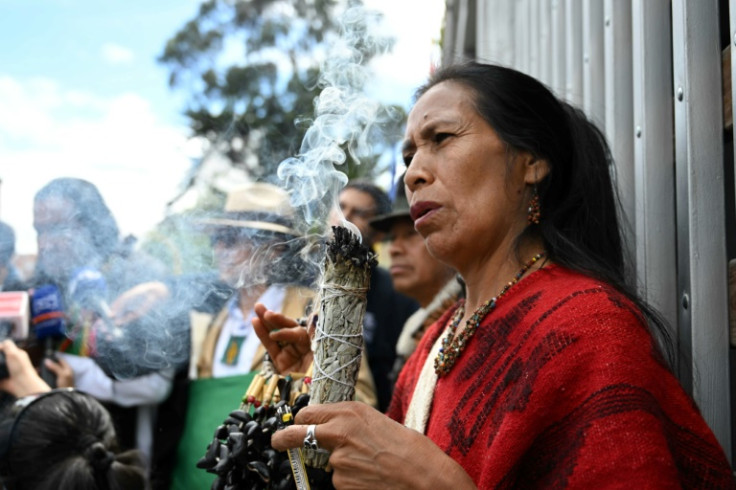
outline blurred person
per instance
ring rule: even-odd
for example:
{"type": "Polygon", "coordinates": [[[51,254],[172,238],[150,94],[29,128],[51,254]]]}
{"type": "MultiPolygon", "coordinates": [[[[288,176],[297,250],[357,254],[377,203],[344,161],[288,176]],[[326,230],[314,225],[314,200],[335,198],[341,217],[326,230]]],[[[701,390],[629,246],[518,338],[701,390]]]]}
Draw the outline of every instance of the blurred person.
{"type": "MultiPolygon", "coordinates": [[[[365,345],[365,353],[376,388],[379,410],[384,411],[388,406],[393,388],[390,376],[396,356],[396,344],[405,322],[420,306],[412,299],[396,291],[393,286],[390,275],[386,269],[375,264],[371,269],[370,285],[367,295],[367,306],[363,321],[365,345]]],[[[363,180],[352,180],[340,192],[338,197],[339,205],[345,220],[353,224],[360,232],[363,245],[375,252],[375,244],[382,238],[382,233],[371,227],[370,220],[376,216],[388,213],[391,209],[391,203],[387,193],[374,184],[363,180]]],[[[333,225],[340,225],[340,220],[333,214],[331,220],[333,225]]]]}
{"type": "Polygon", "coordinates": [[[144,286],[166,277],[167,270],[159,261],[133,248],[133,240],[120,238],[117,223],[96,186],[85,180],[74,178],[57,178],[44,185],[34,196],[34,227],[37,233],[38,255],[32,285],[54,284],[62,292],[67,314],[67,337],[60,343],[58,356],[72,368],[66,370],[60,364],[48,363],[49,369],[59,376],[58,387],[73,386],[94,396],[103,403],[111,414],[123,447],[140,449],[148,465],[151,461],[157,406],[169,396],[178,362],[186,362],[187,339],[172,334],[166,294],[144,286]],[[145,297],[150,304],[131,315],[126,303],[139,301],[145,297]],[[85,282],[90,303],[81,303],[75,292],[85,282]],[[140,288],[131,299],[124,300],[134,286],[140,288]],[[170,345],[154,344],[156,339],[170,345]],[[153,359],[153,365],[142,364],[153,359]]]}
{"type": "Polygon", "coordinates": [[[0,343],[0,351],[4,355],[9,376],[0,381],[0,389],[17,398],[0,420],[0,479],[4,488],[10,490],[138,490],[148,488],[143,464],[137,451],[120,452],[115,430],[110,416],[103,406],[92,397],[82,392],[65,388],[52,390],[38,375],[27,353],[19,348],[10,339],[0,343]]]}
{"type": "Polygon", "coordinates": [[[121,240],[117,223],[96,186],[85,180],[74,178],[58,178],[49,182],[37,192],[34,198],[34,225],[37,235],[38,256],[33,277],[33,284],[53,283],[67,293],[76,272],[82,268],[93,268],[101,271],[107,280],[108,296],[112,300],[133,286],[151,280],[161,279],[168,274],[163,264],[149,256],[133,249],[136,240],[128,238],[121,240]]]}
{"type": "Polygon", "coordinates": [[[453,268],[433,257],[429,252],[421,235],[415,230],[404,188],[404,179],[403,174],[398,182],[397,194],[390,213],[379,215],[370,220],[371,227],[384,234],[383,240],[387,244],[390,261],[389,270],[395,290],[417,301],[421,307],[406,320],[396,345],[397,355],[391,375],[391,379],[394,384],[401,369],[418,344],[427,328],[440,318],[444,312],[455,304],[462,294],[462,287],[453,268]]]}
{"type": "MultiPolygon", "coordinates": [[[[319,446],[331,452],[332,482],[336,488],[736,488],[729,460],[689,394],[683,389],[667,362],[672,352],[665,321],[630,285],[610,150],[603,134],[580,110],[557,98],[544,84],[525,74],[502,66],[469,62],[439,68],[419,90],[408,118],[403,147],[406,189],[414,224],[432,255],[457,270],[465,284],[465,295],[428,330],[402,370],[387,415],[353,402],[306,406],[297,413],[294,424],[272,435],[274,449],[319,446]]],[[[258,305],[254,328],[279,368],[310,361],[309,335],[289,320],[258,305]]]]}
{"type": "Polygon", "coordinates": [[[15,252],[16,237],[13,228],[5,222],[0,221],[0,291],[15,291],[24,289],[24,284],[16,268],[12,262],[15,252]]]}

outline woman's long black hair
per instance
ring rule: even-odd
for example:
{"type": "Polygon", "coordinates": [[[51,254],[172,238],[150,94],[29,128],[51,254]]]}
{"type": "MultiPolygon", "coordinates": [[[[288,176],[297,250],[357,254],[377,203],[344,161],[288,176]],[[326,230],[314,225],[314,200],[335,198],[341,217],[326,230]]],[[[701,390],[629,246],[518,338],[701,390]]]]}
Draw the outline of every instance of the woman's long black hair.
{"type": "Polygon", "coordinates": [[[669,361],[673,362],[671,337],[663,318],[637,294],[622,237],[624,224],[620,214],[620,202],[611,175],[614,170],[612,156],[605,136],[580,110],[559,99],[546,87],[534,78],[510,68],[473,62],[442,67],[434,73],[426,84],[417,90],[416,99],[440,82],[450,81],[464,85],[474,91],[476,110],[513,151],[524,151],[549,163],[550,173],[537,185],[542,216],[539,224],[528,226],[516,243],[521,243],[525,237],[536,235],[542,239],[549,259],[563,266],[606,282],[621,292],[636,304],[653,330],[669,361]]]}

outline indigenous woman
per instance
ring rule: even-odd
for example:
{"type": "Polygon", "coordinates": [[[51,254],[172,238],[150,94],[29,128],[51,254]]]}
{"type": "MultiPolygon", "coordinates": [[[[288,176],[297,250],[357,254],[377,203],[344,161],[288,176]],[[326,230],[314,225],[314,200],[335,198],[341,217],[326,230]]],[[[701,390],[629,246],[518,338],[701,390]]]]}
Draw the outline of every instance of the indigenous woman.
{"type": "MultiPolygon", "coordinates": [[[[695,405],[669,369],[659,346],[666,330],[658,317],[627,285],[621,228],[611,171],[612,162],[604,137],[581,113],[558,99],[538,81],[509,68],[473,63],[440,69],[418,93],[417,101],[409,116],[403,150],[406,167],[405,181],[414,224],[432,254],[458,271],[466,285],[466,296],[431,327],[401,373],[387,417],[354,402],[308,407],[298,412],[295,425],[273,435],[272,445],[279,449],[301,446],[306,436],[332,452],[333,482],[337,488],[526,488],[687,487],[734,488],[734,480],[725,455],[695,405]]],[[[290,322],[262,308],[255,323],[275,360],[284,368],[309,358],[308,345],[298,331],[269,332],[290,322]],[[295,342],[281,350],[275,340],[295,342]]]]}

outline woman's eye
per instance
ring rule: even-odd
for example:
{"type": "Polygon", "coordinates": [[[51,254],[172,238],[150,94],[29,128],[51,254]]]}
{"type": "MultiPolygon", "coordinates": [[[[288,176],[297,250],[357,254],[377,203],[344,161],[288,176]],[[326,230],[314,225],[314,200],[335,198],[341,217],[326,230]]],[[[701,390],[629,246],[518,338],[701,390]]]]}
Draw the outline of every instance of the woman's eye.
{"type": "Polygon", "coordinates": [[[409,167],[413,158],[413,154],[404,154],[403,156],[403,160],[406,167],[409,167]]]}
{"type": "Polygon", "coordinates": [[[450,133],[445,133],[442,132],[435,134],[434,138],[433,138],[435,143],[441,143],[448,138],[452,136],[450,133]]]}

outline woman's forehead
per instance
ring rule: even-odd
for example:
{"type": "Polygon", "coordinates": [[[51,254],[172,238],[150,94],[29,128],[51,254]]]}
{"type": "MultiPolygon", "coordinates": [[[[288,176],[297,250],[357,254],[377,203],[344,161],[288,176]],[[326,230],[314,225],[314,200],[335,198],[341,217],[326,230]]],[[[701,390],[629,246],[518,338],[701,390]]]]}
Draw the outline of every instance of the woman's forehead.
{"type": "Polygon", "coordinates": [[[456,82],[449,81],[442,82],[432,87],[416,101],[417,102],[410,112],[408,120],[409,125],[420,126],[441,119],[449,117],[457,117],[458,114],[467,114],[469,110],[474,114],[475,108],[473,94],[472,90],[462,84],[456,82]]]}

